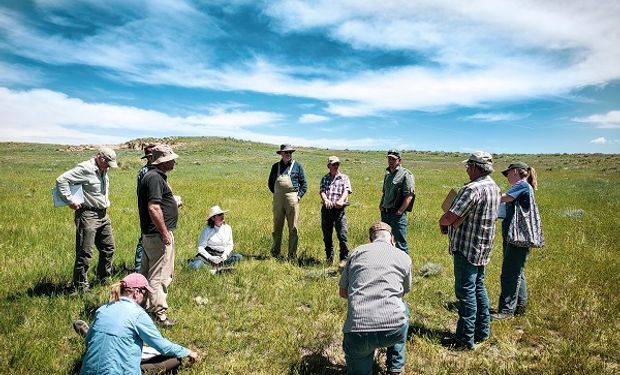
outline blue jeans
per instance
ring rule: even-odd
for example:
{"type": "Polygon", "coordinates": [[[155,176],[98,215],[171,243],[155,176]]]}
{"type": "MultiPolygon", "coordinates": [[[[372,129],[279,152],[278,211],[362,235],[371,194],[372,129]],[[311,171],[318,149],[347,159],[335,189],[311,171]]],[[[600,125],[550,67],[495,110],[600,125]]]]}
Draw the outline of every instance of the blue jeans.
{"type": "Polygon", "coordinates": [[[381,210],[381,221],[391,226],[395,242],[395,246],[403,251],[409,255],[409,251],[406,238],[407,236],[407,214],[398,215],[394,213],[388,213],[381,210]]]}
{"type": "Polygon", "coordinates": [[[406,343],[410,312],[407,304],[404,301],[405,307],[406,324],[396,329],[389,331],[361,332],[344,333],[343,346],[347,367],[347,375],[371,375],[373,366],[374,353],[377,348],[387,347],[387,356],[386,363],[388,371],[397,372],[403,372],[405,364],[406,343]]]}
{"type": "MultiPolygon", "coordinates": [[[[212,265],[202,257],[197,255],[193,258],[189,260],[189,264],[190,268],[195,269],[199,269],[203,267],[208,264],[212,265]]],[[[231,253],[229,257],[221,263],[220,262],[219,266],[225,266],[230,265],[239,261],[244,257],[240,254],[236,253],[231,253]]]]}
{"type": "Polygon", "coordinates": [[[321,213],[321,220],[323,236],[323,240],[325,247],[326,258],[333,260],[334,250],[332,235],[335,226],[337,236],[339,243],[339,259],[343,260],[347,259],[349,250],[348,247],[348,224],[344,208],[327,209],[322,206],[321,213]]]}
{"type": "Polygon", "coordinates": [[[458,303],[459,318],[457,323],[456,334],[456,339],[470,347],[473,347],[475,342],[479,342],[488,338],[490,334],[490,324],[489,301],[486,289],[484,284],[485,272],[485,266],[476,266],[469,263],[462,253],[456,251],[453,255],[454,263],[455,285],[455,292],[458,303]]]}
{"type": "Polygon", "coordinates": [[[501,292],[499,302],[498,311],[501,313],[513,314],[517,308],[521,309],[525,309],[528,295],[526,281],[524,271],[526,261],[530,248],[518,247],[503,241],[503,259],[501,277],[501,292]]]}
{"type": "Polygon", "coordinates": [[[141,268],[143,250],[144,250],[142,239],[142,237],[140,237],[138,242],[136,246],[135,255],[135,269],[134,267],[135,272],[139,273],[141,268]]]}

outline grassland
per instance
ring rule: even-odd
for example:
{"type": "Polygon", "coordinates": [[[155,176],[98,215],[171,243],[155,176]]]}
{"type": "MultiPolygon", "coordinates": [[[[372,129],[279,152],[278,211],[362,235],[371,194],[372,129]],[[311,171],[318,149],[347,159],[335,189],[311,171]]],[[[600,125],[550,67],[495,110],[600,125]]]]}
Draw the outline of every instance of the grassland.
{"type": "MultiPolygon", "coordinates": [[[[182,323],[164,333],[168,338],[201,351],[204,360],[183,374],[341,374],[344,368],[341,328],[347,303],[337,296],[338,272],[325,267],[320,227],[318,186],[328,155],[337,154],[343,162],[341,169],[351,177],[354,191],[348,211],[351,246],[365,243],[369,224],[378,219],[377,208],[385,162],[384,153],[299,148],[295,158],[305,166],[310,189],[301,204],[300,264],[280,263],[269,258],[271,222],[271,197],[265,183],[270,165],[277,160],[274,146],[226,139],[210,138],[181,138],[174,141],[180,161],[168,180],[184,201],[177,232],[177,269],[169,297],[170,314],[182,323]],[[218,275],[188,269],[183,262],[195,254],[195,244],[208,207],[216,203],[229,210],[227,221],[232,225],[237,250],[248,257],[233,273],[218,275]]],[[[474,352],[450,352],[439,345],[440,336],[454,330],[457,314],[449,305],[454,300],[451,258],[447,253],[446,239],[437,229],[441,201],[451,187],[457,188],[468,179],[459,161],[466,155],[437,152],[405,152],[403,164],[416,174],[417,203],[409,223],[409,242],[416,271],[429,261],[441,265],[444,271],[432,278],[414,277],[413,292],[406,297],[412,308],[406,374],[620,374],[620,259],[619,255],[620,155],[501,155],[496,158],[498,169],[517,159],[537,167],[541,183],[537,195],[547,241],[545,249],[533,250],[526,266],[531,299],[527,316],[492,324],[492,340],[474,352]]],[[[49,192],[57,175],[94,154],[89,150],[67,151],[63,146],[4,143],[0,150],[0,374],[62,374],[76,372],[84,346],[69,324],[74,318],[90,319],[95,309],[107,300],[107,286],[97,286],[88,294],[73,296],[66,293],[74,259],[74,226],[69,208],[53,209],[49,192]]],[[[111,171],[111,215],[117,247],[115,265],[118,279],[132,266],[135,245],[139,232],[135,193],[135,175],[141,164],[139,150],[119,150],[121,168],[111,171]]],[[[487,274],[487,284],[492,303],[496,304],[499,292],[501,252],[499,235],[487,274]]],[[[494,177],[504,191],[509,185],[497,172],[494,177]]]]}

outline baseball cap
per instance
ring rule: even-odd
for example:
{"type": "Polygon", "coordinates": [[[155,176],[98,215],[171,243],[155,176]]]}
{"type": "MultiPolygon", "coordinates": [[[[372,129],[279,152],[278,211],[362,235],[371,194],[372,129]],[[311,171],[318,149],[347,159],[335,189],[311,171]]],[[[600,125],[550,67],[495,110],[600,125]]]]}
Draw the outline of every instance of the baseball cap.
{"type": "Polygon", "coordinates": [[[150,286],[147,279],[143,275],[139,273],[131,273],[121,280],[121,285],[125,288],[144,288],[151,292],[155,292],[150,286]]]}

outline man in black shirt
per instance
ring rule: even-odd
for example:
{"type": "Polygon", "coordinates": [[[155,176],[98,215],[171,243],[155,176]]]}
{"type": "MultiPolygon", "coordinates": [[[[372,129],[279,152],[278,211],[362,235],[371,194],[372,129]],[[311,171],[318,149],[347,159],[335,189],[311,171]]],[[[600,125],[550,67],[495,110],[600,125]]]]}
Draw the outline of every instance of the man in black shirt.
{"type": "Polygon", "coordinates": [[[170,186],[167,181],[166,173],[172,170],[178,157],[168,145],[158,145],[153,148],[153,163],[139,184],[138,204],[144,252],[140,271],[148,280],[154,292],[149,294],[147,308],[155,317],[156,323],[163,327],[171,327],[178,322],[167,318],[167,292],[172,279],[174,267],[175,252],[173,231],[176,227],[178,216],[178,207],[170,186]]]}

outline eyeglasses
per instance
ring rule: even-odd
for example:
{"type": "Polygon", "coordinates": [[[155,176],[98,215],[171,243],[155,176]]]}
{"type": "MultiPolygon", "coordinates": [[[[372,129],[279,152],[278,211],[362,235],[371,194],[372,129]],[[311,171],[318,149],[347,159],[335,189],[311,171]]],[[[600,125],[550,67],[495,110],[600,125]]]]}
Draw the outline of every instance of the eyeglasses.
{"type": "Polygon", "coordinates": [[[220,217],[224,217],[224,213],[219,213],[221,214],[217,214],[214,216],[220,217]]]}
{"type": "Polygon", "coordinates": [[[281,154],[290,155],[292,155],[293,152],[291,151],[284,151],[282,152],[281,153],[281,154]]]}
{"type": "Polygon", "coordinates": [[[330,166],[338,166],[341,164],[339,163],[331,163],[330,166]]]}

